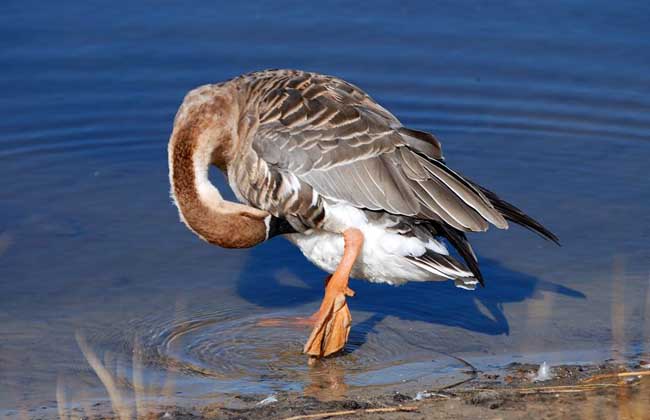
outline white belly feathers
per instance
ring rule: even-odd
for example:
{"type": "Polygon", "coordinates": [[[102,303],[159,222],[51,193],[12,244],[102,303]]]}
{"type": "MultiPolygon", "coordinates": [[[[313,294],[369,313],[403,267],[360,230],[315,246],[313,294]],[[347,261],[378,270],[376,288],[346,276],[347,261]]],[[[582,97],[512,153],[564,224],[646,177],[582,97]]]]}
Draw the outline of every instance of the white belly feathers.
{"type": "Polygon", "coordinates": [[[343,254],[344,244],[342,232],[351,227],[360,229],[365,239],[362,251],[353,268],[352,277],[366,279],[372,282],[398,284],[410,281],[445,280],[423,269],[404,257],[411,256],[421,256],[428,249],[440,254],[448,255],[448,251],[444,244],[433,239],[425,242],[415,237],[409,237],[385,230],[381,220],[369,220],[363,211],[349,205],[341,203],[327,206],[324,228],[303,233],[286,235],[289,240],[298,246],[307,259],[328,273],[334,272],[343,254]]]}

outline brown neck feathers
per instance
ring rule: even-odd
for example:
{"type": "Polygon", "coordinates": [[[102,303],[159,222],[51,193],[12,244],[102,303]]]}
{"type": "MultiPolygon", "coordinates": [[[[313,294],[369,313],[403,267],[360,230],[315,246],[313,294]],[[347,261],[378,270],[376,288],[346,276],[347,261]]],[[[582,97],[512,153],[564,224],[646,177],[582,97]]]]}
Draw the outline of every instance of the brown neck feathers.
{"type": "Polygon", "coordinates": [[[226,153],[232,134],[231,129],[232,125],[219,120],[224,117],[223,113],[215,118],[212,107],[205,104],[195,107],[186,100],[177,118],[168,149],[172,195],[179,209],[182,220],[188,227],[207,242],[227,248],[244,248],[253,246],[267,239],[267,229],[265,218],[270,217],[266,212],[244,205],[223,200],[219,192],[208,179],[208,169],[211,162],[215,161],[215,155],[222,156],[218,163],[226,164],[226,153]],[[191,109],[182,109],[186,106],[191,109]]]}

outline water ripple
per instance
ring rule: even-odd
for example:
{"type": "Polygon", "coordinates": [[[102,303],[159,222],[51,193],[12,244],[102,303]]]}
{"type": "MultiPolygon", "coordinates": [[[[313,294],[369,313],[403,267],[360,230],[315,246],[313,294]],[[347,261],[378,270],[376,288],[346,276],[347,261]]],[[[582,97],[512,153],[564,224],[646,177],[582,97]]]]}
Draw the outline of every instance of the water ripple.
{"type": "Polygon", "coordinates": [[[331,380],[332,371],[336,371],[340,381],[352,386],[381,386],[403,384],[424,379],[444,383],[456,380],[465,374],[461,371],[465,366],[454,358],[440,354],[420,340],[416,345],[404,332],[388,328],[379,335],[364,326],[364,322],[353,325],[349,341],[342,353],[336,357],[325,359],[315,367],[308,367],[306,356],[301,353],[303,344],[309,333],[309,328],[286,325],[270,327],[260,325],[260,321],[272,317],[288,317],[290,313],[271,313],[235,316],[222,313],[195,315],[160,325],[148,334],[149,339],[145,344],[150,351],[148,361],[150,365],[216,381],[228,383],[236,380],[238,386],[252,391],[261,389],[257,385],[260,381],[276,389],[289,389],[296,386],[313,386],[315,382],[331,380]]]}

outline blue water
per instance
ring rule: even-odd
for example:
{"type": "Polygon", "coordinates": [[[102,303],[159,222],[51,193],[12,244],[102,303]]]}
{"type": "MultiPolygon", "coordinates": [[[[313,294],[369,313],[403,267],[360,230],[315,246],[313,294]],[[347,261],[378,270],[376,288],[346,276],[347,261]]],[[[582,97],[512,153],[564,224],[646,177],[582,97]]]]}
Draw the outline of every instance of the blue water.
{"type": "MultiPolygon", "coordinates": [[[[0,409],[14,414],[40,406],[55,407],[57,382],[71,405],[108,397],[79,343],[85,343],[121,383],[133,383],[133,371],[142,371],[151,397],[170,403],[285,390],[335,397],[367,388],[393,389],[406,381],[420,386],[454,379],[463,367],[450,354],[478,362],[483,358],[542,358],[553,352],[556,362],[575,361],[577,352],[591,351],[608,357],[644,350],[650,343],[650,30],[648,2],[569,1],[542,5],[535,2],[467,2],[355,3],[216,2],[48,2],[6,1],[0,6],[0,271],[0,409]],[[336,75],[360,86],[412,128],[430,131],[440,137],[449,164],[527,211],[557,233],[563,245],[560,249],[518,228],[473,236],[488,287],[470,293],[446,284],[411,284],[398,288],[354,282],[352,335],[344,355],[309,369],[299,352],[308,330],[269,330],[256,327],[256,320],[269,316],[309,314],[319,305],[324,274],[309,264],[291,244],[279,238],[248,251],[221,250],[200,242],[180,223],[168,193],[166,146],[175,112],[188,89],[255,70],[278,67],[303,69],[336,75]]],[[[227,188],[216,172],[213,177],[222,190],[227,188]]]]}

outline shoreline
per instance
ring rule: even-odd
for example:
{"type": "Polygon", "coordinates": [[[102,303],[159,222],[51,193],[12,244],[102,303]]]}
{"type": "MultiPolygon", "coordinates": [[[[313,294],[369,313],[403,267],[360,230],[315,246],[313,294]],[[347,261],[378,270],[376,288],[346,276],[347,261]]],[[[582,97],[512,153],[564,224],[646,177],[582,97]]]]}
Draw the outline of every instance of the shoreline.
{"type": "MultiPolygon", "coordinates": [[[[513,362],[497,373],[474,371],[469,379],[441,388],[419,391],[413,394],[356,390],[354,397],[346,396],[325,400],[295,392],[279,392],[271,396],[253,395],[234,395],[239,407],[217,403],[183,406],[147,405],[141,401],[123,412],[123,417],[133,417],[137,406],[139,419],[289,419],[294,420],[328,418],[380,419],[462,419],[501,418],[505,419],[552,418],[644,418],[650,406],[650,363],[640,360],[621,362],[610,360],[603,363],[590,365],[561,365],[550,368],[550,380],[534,381],[540,375],[540,365],[513,362]]],[[[109,400],[64,411],[29,412],[28,417],[41,419],[58,418],[118,419],[109,400]]]]}

